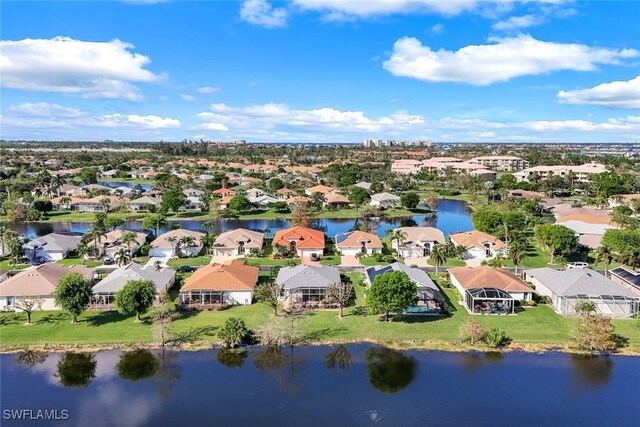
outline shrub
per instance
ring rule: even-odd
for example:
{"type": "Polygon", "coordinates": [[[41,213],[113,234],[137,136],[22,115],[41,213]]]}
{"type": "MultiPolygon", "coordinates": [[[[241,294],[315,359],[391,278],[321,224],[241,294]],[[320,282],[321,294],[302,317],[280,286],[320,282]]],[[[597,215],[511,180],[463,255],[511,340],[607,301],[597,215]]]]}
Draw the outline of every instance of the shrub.
{"type": "Polygon", "coordinates": [[[445,196],[456,196],[461,194],[462,193],[458,190],[454,189],[441,188],[436,190],[438,194],[445,196]]]}
{"type": "Polygon", "coordinates": [[[246,327],[244,321],[236,318],[228,318],[218,333],[218,337],[222,340],[226,347],[230,348],[235,347],[243,341],[248,332],[246,327]]]}
{"type": "Polygon", "coordinates": [[[149,244],[145,244],[139,248],[139,255],[142,256],[148,256],[149,254],[150,247],[149,244]]]}
{"type": "Polygon", "coordinates": [[[484,340],[487,345],[494,347],[500,347],[508,344],[510,340],[507,336],[505,332],[498,328],[491,328],[484,336],[484,340]]]}
{"type": "Polygon", "coordinates": [[[384,262],[388,263],[392,263],[396,261],[395,257],[392,255],[385,255],[383,258],[384,262]]]}

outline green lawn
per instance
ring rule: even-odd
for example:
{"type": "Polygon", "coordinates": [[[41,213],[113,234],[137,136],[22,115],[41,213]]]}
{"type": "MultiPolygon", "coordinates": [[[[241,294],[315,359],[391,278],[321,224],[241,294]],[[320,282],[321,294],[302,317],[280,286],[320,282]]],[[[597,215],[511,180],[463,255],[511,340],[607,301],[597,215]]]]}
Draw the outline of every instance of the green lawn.
{"type": "Polygon", "coordinates": [[[66,267],[70,267],[76,265],[82,265],[93,268],[104,264],[100,261],[86,260],[78,258],[66,258],[61,260],[56,261],[56,263],[60,264],[66,267]]]}
{"type": "Polygon", "coordinates": [[[8,259],[3,259],[0,263],[0,270],[4,271],[17,270],[23,269],[28,267],[31,265],[27,263],[24,264],[20,263],[16,265],[13,265],[12,260],[8,259]]]}
{"type": "Polygon", "coordinates": [[[320,262],[321,265],[340,265],[341,261],[341,257],[338,255],[331,255],[327,256],[323,256],[320,262]]]}
{"type": "Polygon", "coordinates": [[[242,258],[246,265],[261,266],[285,266],[293,264],[294,265],[299,265],[301,261],[300,262],[300,258],[278,259],[273,259],[267,257],[263,258],[242,258]]]}
{"type": "Polygon", "coordinates": [[[182,258],[178,258],[170,259],[166,264],[171,267],[190,266],[204,266],[209,264],[211,260],[211,256],[197,256],[199,257],[182,258]]]}
{"type": "MultiPolygon", "coordinates": [[[[459,259],[451,258],[452,259],[447,259],[447,261],[439,267],[459,267],[464,266],[466,265],[464,261],[459,259]]],[[[430,257],[427,261],[428,264],[432,266],[436,266],[435,265],[430,257]]]]}

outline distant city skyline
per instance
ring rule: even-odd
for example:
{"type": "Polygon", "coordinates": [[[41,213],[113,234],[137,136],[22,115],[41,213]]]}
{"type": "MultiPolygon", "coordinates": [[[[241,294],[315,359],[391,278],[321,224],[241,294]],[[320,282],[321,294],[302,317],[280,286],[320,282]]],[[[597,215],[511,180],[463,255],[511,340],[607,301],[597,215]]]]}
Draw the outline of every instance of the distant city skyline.
{"type": "Polygon", "coordinates": [[[233,2],[194,2],[150,0],[102,2],[34,2],[2,1],[0,65],[1,77],[0,140],[55,140],[172,141],[191,140],[362,144],[367,139],[449,142],[640,142],[640,2],[515,1],[387,1],[294,0],[286,3],[252,0],[233,2]]]}

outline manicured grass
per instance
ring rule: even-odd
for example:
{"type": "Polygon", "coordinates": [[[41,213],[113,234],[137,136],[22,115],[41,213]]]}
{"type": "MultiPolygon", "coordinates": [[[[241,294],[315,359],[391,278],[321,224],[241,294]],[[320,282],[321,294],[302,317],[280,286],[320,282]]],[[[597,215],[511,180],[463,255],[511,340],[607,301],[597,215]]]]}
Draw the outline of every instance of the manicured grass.
{"type": "MultiPolygon", "coordinates": [[[[53,211],[48,213],[46,218],[42,221],[38,222],[85,222],[90,223],[95,221],[95,213],[91,212],[63,211],[53,211]]],[[[127,213],[116,214],[121,217],[126,221],[142,220],[148,213],[141,212],[143,213],[126,212],[127,213]]],[[[7,215],[0,216],[0,222],[8,221],[7,215]]]]}
{"type": "Polygon", "coordinates": [[[30,265],[31,264],[25,263],[20,263],[16,265],[13,265],[13,261],[9,259],[3,259],[0,263],[0,270],[4,271],[17,270],[23,269],[29,267],[30,265]]]}
{"type": "Polygon", "coordinates": [[[61,260],[56,261],[56,263],[63,265],[66,267],[70,267],[76,265],[82,265],[93,268],[93,267],[97,267],[103,264],[101,261],[86,260],[79,258],[66,258],[61,260]]]}
{"type": "Polygon", "coordinates": [[[359,259],[360,263],[365,266],[385,265],[389,264],[381,260],[380,262],[376,261],[375,257],[371,256],[366,256],[368,257],[363,257],[359,259]]]}
{"type": "Polygon", "coordinates": [[[200,256],[196,257],[182,258],[178,258],[170,259],[166,264],[171,267],[190,266],[204,266],[209,264],[211,260],[211,256],[200,256]]]}
{"type": "MultiPolygon", "coordinates": [[[[464,266],[466,265],[464,261],[459,259],[452,258],[450,259],[449,259],[443,264],[439,267],[457,267],[464,266]]],[[[428,264],[432,266],[436,266],[431,258],[430,257],[427,261],[428,264]]]]}
{"type": "Polygon", "coordinates": [[[323,256],[320,262],[321,265],[340,265],[341,261],[341,259],[339,255],[332,255],[328,256],[323,256]]]}
{"type": "MultiPolygon", "coordinates": [[[[304,317],[306,338],[312,342],[372,340],[384,342],[421,341],[434,340],[446,342],[458,347],[460,325],[470,316],[458,303],[455,289],[445,288],[444,292],[452,316],[403,316],[395,318],[393,322],[384,322],[379,315],[354,315],[355,306],[348,307],[342,320],[338,319],[337,310],[315,311],[304,317]]],[[[149,323],[135,323],[131,317],[126,318],[115,312],[84,312],[78,325],[71,325],[69,316],[62,312],[34,312],[32,326],[24,325],[25,314],[7,313],[0,314],[0,346],[25,346],[29,344],[93,344],[146,343],[152,341],[152,329],[149,323]]],[[[548,305],[518,310],[517,316],[473,316],[485,329],[500,328],[517,344],[534,344],[563,345],[572,341],[573,319],[565,318],[557,314],[548,305]]],[[[217,342],[216,331],[227,318],[236,317],[243,319],[249,328],[256,329],[272,318],[271,309],[261,302],[248,306],[240,306],[221,311],[184,312],[172,327],[177,342],[203,341],[217,342]]],[[[636,320],[614,320],[613,324],[617,333],[627,338],[632,349],[640,352],[640,322],[636,320]]],[[[359,307],[365,304],[365,286],[355,285],[355,302],[359,307]]],[[[355,283],[361,283],[364,277],[358,273],[347,273],[348,277],[355,283]]],[[[438,283],[443,283],[442,279],[433,275],[438,283]]]]}
{"type": "Polygon", "coordinates": [[[242,258],[246,265],[261,266],[277,266],[298,265],[301,263],[300,258],[278,259],[272,259],[267,257],[265,258],[242,258]]]}

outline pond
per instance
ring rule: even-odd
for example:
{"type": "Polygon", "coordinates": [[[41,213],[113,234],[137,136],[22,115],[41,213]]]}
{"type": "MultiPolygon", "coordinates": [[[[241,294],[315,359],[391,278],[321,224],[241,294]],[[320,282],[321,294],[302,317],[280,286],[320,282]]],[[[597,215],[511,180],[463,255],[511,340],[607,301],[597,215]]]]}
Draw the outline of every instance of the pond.
{"type": "Polygon", "coordinates": [[[138,185],[141,187],[143,191],[147,191],[153,188],[153,186],[149,184],[139,184],[134,182],[122,181],[97,181],[97,184],[105,186],[111,188],[125,187],[134,189],[138,185]]]}
{"type": "MultiPolygon", "coordinates": [[[[637,403],[640,357],[589,357],[557,353],[453,353],[429,351],[398,351],[365,344],[275,349],[256,347],[240,354],[222,350],[177,353],[141,350],[127,352],[103,351],[92,354],[68,353],[22,353],[0,355],[0,364],[3,418],[11,410],[23,409],[68,411],[69,421],[58,421],[57,425],[94,426],[174,426],[197,425],[242,426],[457,426],[614,426],[637,425],[640,409],[637,403]]],[[[4,421],[3,425],[48,425],[40,421],[4,421]]]]}
{"type": "MultiPolygon", "coordinates": [[[[385,235],[385,230],[395,228],[404,224],[437,227],[446,235],[456,232],[473,230],[470,212],[466,202],[454,200],[440,200],[435,215],[420,215],[404,218],[390,218],[382,221],[378,224],[377,233],[381,237],[385,235]]],[[[7,227],[12,229],[30,239],[53,232],[72,233],[84,234],[92,224],[79,222],[40,222],[38,223],[6,223],[7,227]]],[[[270,229],[272,234],[281,229],[289,227],[290,221],[286,219],[215,219],[213,231],[218,234],[224,231],[239,228],[258,230],[270,229]]],[[[356,223],[356,219],[319,219],[314,221],[313,226],[323,229],[327,235],[332,237],[339,233],[351,230],[356,223]]],[[[205,220],[187,220],[168,221],[168,225],[159,231],[163,232],[171,228],[173,223],[179,223],[182,229],[201,230],[201,225],[205,220]]],[[[122,228],[136,230],[142,229],[141,222],[135,221],[123,224],[122,228]]]]}

